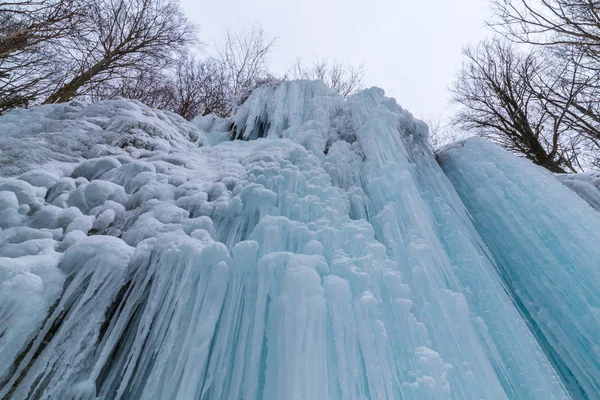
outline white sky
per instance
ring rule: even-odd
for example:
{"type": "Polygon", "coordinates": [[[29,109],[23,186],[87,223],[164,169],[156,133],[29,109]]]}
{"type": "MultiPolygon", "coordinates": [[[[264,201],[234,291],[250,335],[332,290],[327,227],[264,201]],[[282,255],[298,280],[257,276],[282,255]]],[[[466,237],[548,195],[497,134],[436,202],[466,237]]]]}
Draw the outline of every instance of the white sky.
{"type": "Polygon", "coordinates": [[[283,74],[289,65],[300,56],[306,65],[311,63],[317,57],[364,65],[364,82],[366,86],[379,86],[417,117],[435,119],[447,117],[450,95],[447,90],[462,62],[461,48],[470,43],[476,43],[489,33],[483,24],[488,14],[487,0],[302,0],[298,1],[276,0],[182,0],[182,4],[190,19],[200,25],[200,39],[207,44],[218,43],[228,26],[237,31],[246,28],[258,21],[269,37],[278,37],[272,53],[271,70],[277,74],[283,74]]]}

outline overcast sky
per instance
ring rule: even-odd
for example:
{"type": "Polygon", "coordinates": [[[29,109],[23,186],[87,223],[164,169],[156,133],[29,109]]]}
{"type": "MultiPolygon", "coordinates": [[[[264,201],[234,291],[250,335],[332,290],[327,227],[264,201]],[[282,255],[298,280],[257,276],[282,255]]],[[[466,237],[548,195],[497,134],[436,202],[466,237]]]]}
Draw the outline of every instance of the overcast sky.
{"type": "Polygon", "coordinates": [[[447,107],[450,96],[447,90],[462,62],[461,48],[470,43],[476,43],[488,33],[483,24],[488,14],[487,0],[302,0],[298,1],[278,0],[182,0],[182,4],[191,19],[200,26],[200,39],[210,45],[220,40],[228,26],[235,30],[247,28],[254,22],[259,22],[269,37],[278,37],[272,53],[272,70],[280,75],[299,56],[308,64],[318,57],[364,65],[366,86],[379,86],[417,117],[435,119],[448,115],[447,107]]]}

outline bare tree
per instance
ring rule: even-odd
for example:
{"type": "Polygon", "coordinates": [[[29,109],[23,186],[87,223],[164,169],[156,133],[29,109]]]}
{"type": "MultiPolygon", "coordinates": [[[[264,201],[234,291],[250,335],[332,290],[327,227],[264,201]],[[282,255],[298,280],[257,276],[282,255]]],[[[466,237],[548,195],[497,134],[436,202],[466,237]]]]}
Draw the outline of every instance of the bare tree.
{"type": "Polygon", "coordinates": [[[259,25],[255,24],[248,30],[236,33],[228,29],[224,38],[224,43],[217,51],[218,55],[217,58],[221,63],[233,90],[233,95],[238,96],[243,95],[243,92],[255,85],[256,81],[265,77],[268,73],[268,57],[276,39],[269,39],[263,30],[259,25]]]}
{"type": "Polygon", "coordinates": [[[589,50],[589,56],[600,61],[600,2],[593,0],[492,0],[492,5],[496,18],[489,24],[500,33],[512,40],[532,44],[546,46],[566,45],[575,46],[589,50]]]}
{"type": "Polygon", "coordinates": [[[228,80],[226,72],[218,61],[212,58],[201,61],[186,57],[179,62],[175,71],[174,88],[174,95],[172,111],[190,120],[199,115],[215,114],[223,117],[229,114],[230,108],[230,100],[233,89],[231,84],[228,80]]]}
{"type": "Polygon", "coordinates": [[[322,80],[327,86],[341,94],[345,97],[358,91],[363,88],[363,79],[364,71],[362,65],[354,66],[336,61],[330,62],[325,59],[317,59],[311,66],[307,67],[303,66],[301,60],[297,59],[288,69],[287,75],[294,79],[322,80]]]}
{"type": "Polygon", "coordinates": [[[553,75],[562,75],[563,84],[545,88],[546,99],[554,106],[566,109],[564,117],[582,137],[577,141],[585,143],[583,147],[586,152],[597,153],[591,157],[598,158],[600,153],[600,2],[589,0],[492,0],[496,17],[490,24],[498,32],[512,41],[546,49],[544,53],[550,63],[554,65],[553,75]]]}
{"type": "Polygon", "coordinates": [[[594,159],[600,158],[600,94],[597,83],[597,73],[590,73],[582,63],[583,54],[580,48],[572,48],[561,46],[558,53],[555,48],[544,52],[542,58],[545,66],[543,74],[538,74],[531,79],[530,84],[532,90],[544,111],[553,114],[560,112],[560,123],[571,131],[568,144],[572,158],[573,164],[576,168],[585,169],[594,164],[594,159]]]}
{"type": "Polygon", "coordinates": [[[70,35],[68,40],[63,40],[56,54],[63,76],[55,91],[43,103],[52,103],[68,101],[78,95],[86,94],[96,86],[113,79],[131,74],[132,70],[152,70],[167,65],[176,53],[183,50],[195,40],[195,31],[193,25],[186,19],[175,0],[96,0],[86,7],[83,23],[78,26],[76,34],[70,35]]]}
{"type": "Polygon", "coordinates": [[[517,52],[513,46],[499,40],[485,41],[475,48],[466,49],[464,53],[467,58],[453,89],[454,101],[460,105],[461,109],[454,119],[458,126],[489,138],[504,147],[531,160],[535,163],[555,172],[577,172],[577,155],[580,144],[573,130],[573,124],[565,117],[568,112],[568,106],[554,103],[548,99],[547,93],[551,91],[559,91],[571,100],[577,96],[578,86],[572,83],[574,79],[547,73],[545,59],[534,52],[524,54],[517,52]]]}
{"type": "Polygon", "coordinates": [[[215,114],[222,117],[227,116],[231,109],[231,87],[221,63],[211,57],[200,61],[188,55],[183,55],[175,64],[173,68],[169,69],[150,71],[136,71],[136,75],[113,80],[91,92],[91,97],[94,101],[117,97],[121,97],[138,100],[152,107],[174,112],[189,120],[199,115],[215,114]]]}
{"type": "Polygon", "coordinates": [[[52,44],[56,44],[61,39],[72,33],[78,22],[83,8],[83,0],[24,0],[0,1],[0,114],[15,107],[23,107],[35,102],[38,97],[43,96],[51,90],[55,71],[48,67],[51,58],[49,50],[52,44]]]}
{"type": "Polygon", "coordinates": [[[11,1],[0,1],[0,59],[4,59],[14,53],[50,40],[64,36],[72,32],[75,25],[75,21],[81,12],[84,2],[77,0],[48,0],[44,1],[34,0],[15,0],[11,1]]]}

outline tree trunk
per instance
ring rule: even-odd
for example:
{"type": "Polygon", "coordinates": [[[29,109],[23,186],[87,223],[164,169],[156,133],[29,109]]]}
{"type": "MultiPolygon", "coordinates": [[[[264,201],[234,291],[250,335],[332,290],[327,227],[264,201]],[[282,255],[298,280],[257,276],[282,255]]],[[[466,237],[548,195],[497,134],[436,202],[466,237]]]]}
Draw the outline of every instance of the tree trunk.
{"type": "Polygon", "coordinates": [[[50,104],[63,102],[67,102],[73,99],[80,88],[91,81],[96,76],[107,69],[110,64],[110,60],[106,57],[85,71],[81,73],[65,84],[46,99],[42,104],[50,104]]]}
{"type": "Polygon", "coordinates": [[[0,36],[0,59],[5,59],[11,54],[28,46],[29,38],[29,33],[26,31],[22,31],[20,32],[16,32],[6,36],[0,36]]]}

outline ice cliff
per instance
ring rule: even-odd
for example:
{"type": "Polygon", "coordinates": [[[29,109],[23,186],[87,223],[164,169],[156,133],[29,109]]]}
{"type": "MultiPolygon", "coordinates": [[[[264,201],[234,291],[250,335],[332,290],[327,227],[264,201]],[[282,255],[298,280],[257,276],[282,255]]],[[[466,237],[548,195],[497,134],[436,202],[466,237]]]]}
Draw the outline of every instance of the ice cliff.
{"type": "Polygon", "coordinates": [[[441,169],[427,143],[427,127],[374,87],[345,99],[318,82],[297,81],[256,89],[232,118],[199,117],[192,122],[125,100],[54,105],[11,112],[0,119],[0,399],[493,399],[600,399],[600,308],[598,292],[600,285],[600,214],[549,174],[490,145],[474,140],[446,149],[440,156],[441,169]]]}
{"type": "Polygon", "coordinates": [[[576,398],[600,398],[600,290],[600,213],[591,210],[588,204],[544,170],[524,160],[516,158],[480,139],[471,139],[466,142],[448,148],[440,156],[440,162],[470,213],[476,227],[498,264],[500,274],[540,343],[576,398]]]}

